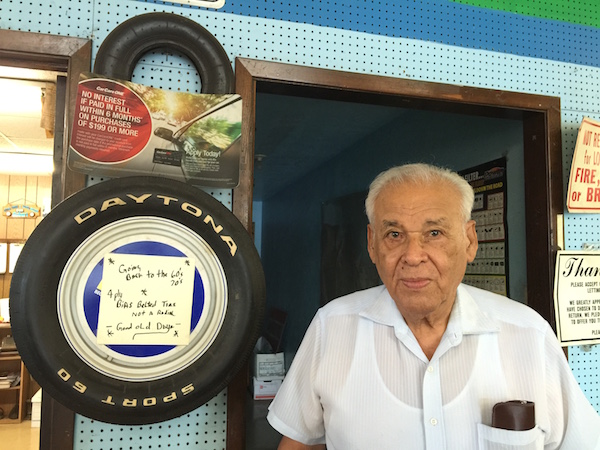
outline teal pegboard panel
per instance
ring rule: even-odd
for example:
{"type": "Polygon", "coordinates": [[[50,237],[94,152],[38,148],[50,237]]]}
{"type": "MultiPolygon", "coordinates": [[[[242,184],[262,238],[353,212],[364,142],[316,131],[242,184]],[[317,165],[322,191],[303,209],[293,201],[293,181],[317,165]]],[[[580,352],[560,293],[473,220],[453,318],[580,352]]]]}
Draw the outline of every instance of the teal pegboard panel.
{"type": "Polygon", "coordinates": [[[88,0],[24,0],[1,0],[0,5],[0,28],[5,29],[46,34],[87,38],[92,38],[93,16],[94,0],[88,0]]]}
{"type": "Polygon", "coordinates": [[[600,242],[600,215],[596,214],[578,214],[566,213],[564,217],[565,239],[565,250],[582,250],[583,243],[596,243],[600,242]]]}
{"type": "Polygon", "coordinates": [[[150,450],[176,448],[200,450],[224,450],[226,446],[226,406],[227,400],[225,390],[203,406],[179,418],[153,424],[138,426],[115,425],[92,420],[76,415],[74,434],[74,450],[150,450]]]}
{"type": "Polygon", "coordinates": [[[600,350],[597,345],[592,346],[571,346],[568,348],[569,360],[569,364],[574,375],[577,380],[579,385],[592,405],[600,414],[600,372],[598,369],[598,361],[600,361],[600,350]]]}

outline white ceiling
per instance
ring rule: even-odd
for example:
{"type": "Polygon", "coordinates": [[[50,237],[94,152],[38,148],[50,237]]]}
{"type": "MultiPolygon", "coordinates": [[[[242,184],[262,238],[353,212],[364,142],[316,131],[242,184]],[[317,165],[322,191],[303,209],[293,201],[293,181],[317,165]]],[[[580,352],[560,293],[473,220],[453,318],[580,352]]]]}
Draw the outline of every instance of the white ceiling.
{"type": "Polygon", "coordinates": [[[45,129],[41,127],[42,104],[42,90],[55,82],[57,74],[53,72],[0,67],[0,97],[2,101],[0,105],[0,152],[9,153],[20,153],[52,155],[53,151],[53,138],[47,135],[45,129]]]}

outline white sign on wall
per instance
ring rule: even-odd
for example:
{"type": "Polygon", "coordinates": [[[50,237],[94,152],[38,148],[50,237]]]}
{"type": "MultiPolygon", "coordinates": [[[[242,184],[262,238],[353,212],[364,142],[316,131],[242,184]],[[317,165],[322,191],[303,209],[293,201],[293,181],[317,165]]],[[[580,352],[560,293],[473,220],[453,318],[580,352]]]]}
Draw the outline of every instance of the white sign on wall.
{"type": "Polygon", "coordinates": [[[186,257],[156,256],[112,253],[104,256],[103,274],[101,286],[101,297],[98,320],[97,343],[102,344],[135,344],[184,345],[189,343],[189,339],[193,298],[193,288],[195,269],[195,260],[186,257]]]}
{"type": "Polygon", "coordinates": [[[554,292],[554,296],[557,330],[557,336],[562,346],[577,345],[583,345],[600,343],[600,252],[582,251],[559,251],[557,255],[554,292]]]}

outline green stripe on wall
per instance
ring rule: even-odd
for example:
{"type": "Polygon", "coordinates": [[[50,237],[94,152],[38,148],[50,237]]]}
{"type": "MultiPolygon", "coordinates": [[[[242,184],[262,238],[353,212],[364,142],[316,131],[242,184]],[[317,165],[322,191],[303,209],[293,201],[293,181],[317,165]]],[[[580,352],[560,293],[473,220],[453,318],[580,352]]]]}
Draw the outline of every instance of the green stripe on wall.
{"type": "Polygon", "coordinates": [[[597,0],[450,0],[456,3],[509,12],[529,16],[561,21],[575,24],[584,25],[600,28],[600,2],[597,0]]]}

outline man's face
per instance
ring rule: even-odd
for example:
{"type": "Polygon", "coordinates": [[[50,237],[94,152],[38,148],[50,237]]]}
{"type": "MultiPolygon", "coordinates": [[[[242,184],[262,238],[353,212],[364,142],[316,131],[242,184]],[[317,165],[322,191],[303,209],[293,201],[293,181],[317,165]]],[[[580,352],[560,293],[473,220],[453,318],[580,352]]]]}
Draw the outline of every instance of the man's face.
{"type": "Polygon", "coordinates": [[[406,320],[419,320],[425,318],[448,318],[456,295],[456,289],[464,275],[467,263],[474,259],[477,249],[477,240],[474,221],[464,223],[460,213],[460,197],[456,189],[446,182],[437,182],[426,186],[411,184],[385,187],[376,199],[372,221],[368,227],[368,250],[382,280],[406,320]]]}

